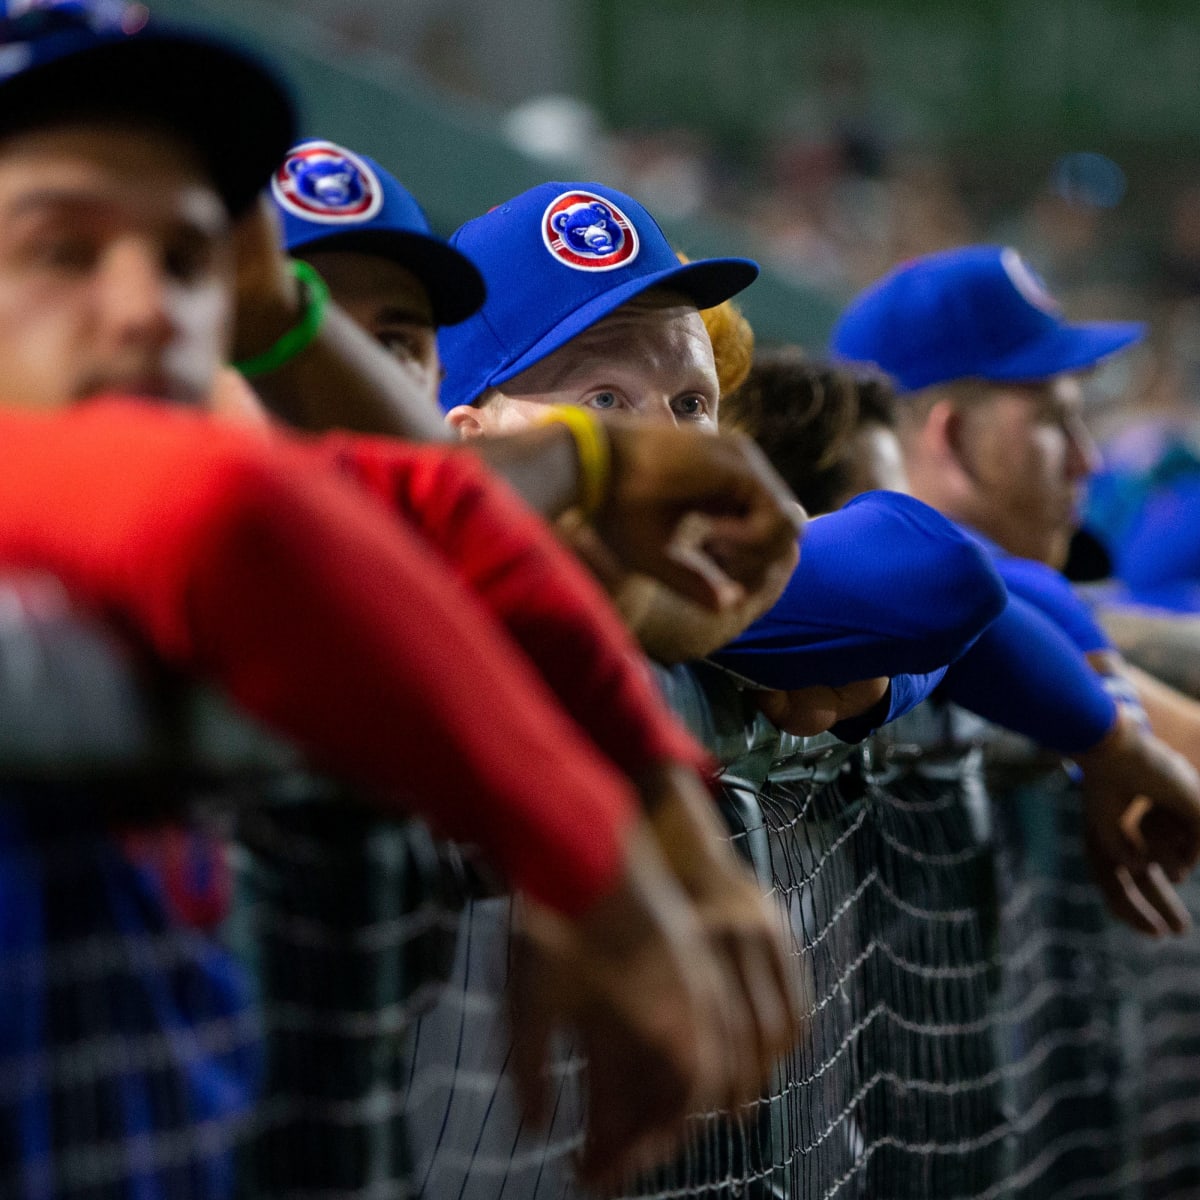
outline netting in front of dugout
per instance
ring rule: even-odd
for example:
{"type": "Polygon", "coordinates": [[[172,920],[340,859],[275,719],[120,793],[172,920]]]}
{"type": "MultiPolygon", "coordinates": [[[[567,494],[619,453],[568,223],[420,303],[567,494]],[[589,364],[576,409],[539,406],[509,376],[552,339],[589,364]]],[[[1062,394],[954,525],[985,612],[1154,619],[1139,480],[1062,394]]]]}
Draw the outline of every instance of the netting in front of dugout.
{"type": "MultiPolygon", "coordinates": [[[[19,1197],[225,1196],[276,1197],[569,1197],[579,1194],[570,1169],[581,1131],[580,1059],[565,1045],[556,1054],[557,1098],[548,1130],[523,1129],[506,1075],[507,907],[419,827],[381,823],[276,764],[223,788],[199,731],[190,730],[212,792],[237,801],[240,891],[230,936],[245,969],[238,973],[203,932],[155,922],[153,896],[82,813],[88,803],[110,806],[113,780],[156,763],[156,742],[127,674],[108,671],[109,646],[57,620],[40,621],[19,606],[0,636],[1,771],[7,820],[41,814],[19,839],[4,842],[7,930],[0,984],[7,1014],[0,1040],[0,1191],[19,1197]],[[39,777],[38,764],[69,765],[70,782],[39,777]]],[[[990,806],[979,793],[980,752],[937,710],[860,748],[779,738],[718,680],[692,677],[683,699],[726,763],[722,803],[734,841],[780,904],[809,1015],[808,1035],[781,1066],[762,1101],[737,1117],[700,1115],[677,1163],[622,1190],[635,1197],[1033,1197],[1183,1200],[1200,1192],[1200,956],[1195,937],[1152,944],[1113,927],[1103,914],[1080,855],[1078,798],[1061,771],[1031,762],[999,779],[990,806]]],[[[1198,916],[1200,888],[1184,893],[1198,916]]]]}

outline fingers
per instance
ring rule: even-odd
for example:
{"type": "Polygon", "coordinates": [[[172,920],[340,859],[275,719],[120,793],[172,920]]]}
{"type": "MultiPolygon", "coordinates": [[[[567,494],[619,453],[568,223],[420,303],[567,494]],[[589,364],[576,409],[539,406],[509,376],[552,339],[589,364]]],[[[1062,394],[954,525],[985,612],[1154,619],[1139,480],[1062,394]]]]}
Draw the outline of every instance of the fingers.
{"type": "MultiPolygon", "coordinates": [[[[648,1128],[642,1121],[646,1111],[637,1103],[630,1104],[630,1092],[623,1094],[614,1085],[588,1086],[589,1123],[584,1142],[576,1163],[576,1172],[581,1182],[590,1189],[605,1192],[618,1186],[621,1182],[665,1164],[678,1155],[686,1134],[686,1122],[681,1119],[676,1123],[648,1128]],[[604,1106],[605,1116],[590,1117],[595,1105],[604,1106]]],[[[635,1096],[640,1083],[636,1080],[625,1080],[623,1086],[633,1088],[635,1096]]]]}
{"type": "Polygon", "coordinates": [[[781,930],[778,936],[771,939],[767,961],[767,966],[780,999],[785,1023],[782,1036],[782,1044],[776,1052],[777,1056],[790,1052],[797,1044],[805,1027],[805,1019],[802,1009],[802,998],[795,964],[789,960],[784,937],[781,930]]]}
{"type": "Polygon", "coordinates": [[[1134,885],[1127,869],[1108,862],[1094,866],[1094,876],[1111,914],[1118,920],[1138,932],[1151,937],[1161,937],[1165,932],[1165,924],[1134,885]]]}
{"type": "Polygon", "coordinates": [[[1139,834],[1148,844],[1152,838],[1157,846],[1148,849],[1148,858],[1159,858],[1156,849],[1167,850],[1173,862],[1183,864],[1190,870],[1200,859],[1200,778],[1190,764],[1180,755],[1167,747],[1157,738],[1144,736],[1142,746],[1147,763],[1137,789],[1149,803],[1144,805],[1135,800],[1127,810],[1128,818],[1136,825],[1139,834]]]}
{"type": "Polygon", "coordinates": [[[813,736],[829,730],[837,719],[837,706],[832,688],[821,686],[814,686],[790,691],[766,691],[757,696],[759,708],[771,723],[781,730],[799,736],[813,736]]]}
{"type": "Polygon", "coordinates": [[[735,1109],[758,1098],[771,1077],[778,1058],[793,1048],[801,1030],[796,991],[785,957],[781,932],[772,911],[752,882],[732,874],[724,891],[702,900],[699,908],[718,962],[721,966],[728,995],[725,1007],[725,1084],[723,1090],[712,1098],[709,1106],[735,1109]]]}
{"type": "Polygon", "coordinates": [[[723,1078],[726,1031],[736,1027],[718,965],[708,948],[695,913],[667,869],[649,825],[637,827],[627,846],[626,871],[615,890],[575,921],[565,923],[575,941],[570,963],[571,987],[555,1015],[578,1030],[588,1061],[589,1126],[580,1166],[591,1179],[613,1178],[668,1156],[679,1143],[688,1111],[714,1094],[723,1078]]]}
{"type": "Polygon", "coordinates": [[[1130,874],[1130,884],[1157,915],[1167,930],[1177,935],[1185,933],[1191,926],[1191,920],[1186,908],[1159,863],[1151,862],[1144,871],[1130,874]]]}
{"type": "Polygon", "coordinates": [[[602,537],[629,566],[657,575],[653,565],[660,556],[673,557],[665,547],[674,540],[680,520],[690,514],[701,514],[709,525],[701,548],[705,561],[686,561],[661,580],[700,604],[715,609],[721,602],[714,595],[730,582],[752,591],[760,587],[775,564],[795,554],[795,542],[807,518],[784,483],[754,443],[737,435],[710,436],[673,428],[636,427],[610,420],[612,483],[606,507],[594,519],[602,537]]]}
{"type": "Polygon", "coordinates": [[[793,1046],[799,1031],[795,991],[786,962],[781,921],[754,878],[732,850],[722,831],[712,799],[694,774],[676,769],[660,773],[642,785],[652,814],[652,827],[669,864],[692,901],[720,972],[726,999],[719,1017],[723,1025],[722,1045],[725,1049],[722,1089],[710,1099],[714,1106],[733,1107],[758,1097],[778,1057],[793,1046]]]}
{"type": "Polygon", "coordinates": [[[777,561],[794,555],[796,545],[801,535],[803,520],[795,517],[796,512],[803,513],[803,509],[794,503],[780,508],[774,507],[740,516],[709,516],[710,528],[704,544],[707,552],[725,572],[752,591],[761,586],[768,572],[777,561]]]}
{"type": "Polygon", "coordinates": [[[761,1095],[779,1057],[792,1047],[797,1035],[793,997],[776,968],[774,940],[764,933],[763,937],[731,938],[724,957],[732,964],[734,981],[749,1018],[746,1024],[749,1041],[741,1063],[737,1065],[731,1093],[731,1107],[749,1102],[761,1095]]]}
{"type": "Polygon", "coordinates": [[[594,1186],[606,1186],[669,1160],[678,1150],[685,1133],[687,1114],[697,1107],[696,1083],[711,1079],[715,1072],[718,1040],[712,1014],[694,1026],[682,1012],[661,1038],[628,1040],[628,1031],[600,1016],[581,1027],[587,1060],[588,1126],[578,1165],[580,1178],[594,1186]]]}
{"type": "Polygon", "coordinates": [[[1168,933],[1183,934],[1191,928],[1190,915],[1159,864],[1151,863],[1141,869],[1132,869],[1108,859],[1094,844],[1089,847],[1096,881],[1113,916],[1137,931],[1151,937],[1161,937],[1168,933]]]}
{"type": "Polygon", "coordinates": [[[1102,781],[1100,787],[1092,789],[1088,797],[1087,811],[1088,835],[1096,850],[1106,863],[1133,869],[1143,869],[1147,864],[1145,841],[1126,825],[1125,816],[1134,802],[1123,789],[1109,790],[1102,781]]]}
{"type": "MultiPolygon", "coordinates": [[[[764,537],[776,535],[793,538],[802,532],[807,518],[804,511],[787,485],[770,463],[766,455],[753,440],[740,434],[723,434],[720,439],[724,450],[723,458],[728,477],[721,480],[717,471],[710,471],[715,493],[739,500],[746,524],[764,537]]],[[[723,509],[714,495],[713,513],[734,511],[729,507],[723,509]]]]}
{"type": "Polygon", "coordinates": [[[734,1110],[758,1097],[766,1071],[760,1070],[767,1024],[775,1020],[772,1001],[760,993],[766,980],[762,978],[751,947],[743,935],[732,932],[711,940],[722,970],[725,995],[720,1017],[722,1024],[720,1043],[722,1053],[719,1090],[703,1099],[700,1107],[734,1110]]]}
{"type": "Polygon", "coordinates": [[[1177,881],[1182,880],[1200,862],[1200,830],[1191,819],[1190,815],[1182,816],[1175,812],[1168,811],[1156,805],[1141,820],[1138,827],[1148,858],[1162,863],[1177,881]]]}
{"type": "Polygon", "coordinates": [[[1137,835],[1140,839],[1148,859],[1161,865],[1167,876],[1174,883],[1181,883],[1196,866],[1196,846],[1189,838],[1187,828],[1170,814],[1152,807],[1137,823],[1137,835]]]}
{"type": "Polygon", "coordinates": [[[719,612],[733,607],[745,597],[744,587],[728,575],[702,547],[675,541],[666,547],[657,576],[664,583],[678,593],[712,611],[719,612]]]}

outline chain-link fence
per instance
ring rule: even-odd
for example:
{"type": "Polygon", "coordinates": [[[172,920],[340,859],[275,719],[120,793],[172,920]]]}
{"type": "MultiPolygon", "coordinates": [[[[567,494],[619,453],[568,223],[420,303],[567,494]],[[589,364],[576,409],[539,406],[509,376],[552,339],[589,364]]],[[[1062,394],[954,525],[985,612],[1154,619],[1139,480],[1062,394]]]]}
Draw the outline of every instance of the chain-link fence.
{"type": "MultiPolygon", "coordinates": [[[[436,844],[419,825],[381,824],[331,787],[298,773],[287,751],[185,692],[145,680],[101,633],[67,614],[52,589],[0,586],[0,719],[4,802],[0,813],[0,1194],[23,1197],[392,1197],[575,1197],[571,1163],[582,1130],[581,1059],[565,1044],[555,1053],[556,1098],[546,1130],[524,1129],[505,1070],[510,1048],[503,997],[508,957],[508,906],[453,849],[436,844]],[[224,845],[232,844],[236,884],[224,951],[213,935],[224,845]]],[[[758,1103],[737,1114],[698,1115],[678,1162],[620,1190],[629,1197],[1089,1197],[1140,1200],[1195,1196],[1200,1180],[1200,949],[1193,938],[1151,944],[1112,926],[1088,880],[1080,849],[1078,793],[1061,769],[946,710],[930,706],[859,747],[780,736],[722,674],[703,666],[664,677],[668,694],[724,762],[721,805],[735,844],[779,902],[807,1009],[807,1032],[758,1103]]],[[[1200,889],[1186,895],[1200,916],[1200,889]]]]}

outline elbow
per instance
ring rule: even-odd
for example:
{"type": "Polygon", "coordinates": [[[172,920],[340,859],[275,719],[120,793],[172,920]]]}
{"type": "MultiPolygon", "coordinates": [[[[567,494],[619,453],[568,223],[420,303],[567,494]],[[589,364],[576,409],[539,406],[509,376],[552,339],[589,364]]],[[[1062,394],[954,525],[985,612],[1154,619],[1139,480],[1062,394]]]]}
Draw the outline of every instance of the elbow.
{"type": "Polygon", "coordinates": [[[965,546],[960,571],[963,583],[963,596],[959,610],[961,635],[969,642],[973,641],[1004,612],[1008,602],[1008,589],[989,556],[983,549],[972,542],[965,546]]]}
{"type": "Polygon", "coordinates": [[[941,644],[941,664],[949,663],[959,658],[1004,611],[1008,602],[1007,588],[985,551],[965,537],[960,545],[945,553],[923,575],[930,586],[925,598],[926,611],[937,616],[936,638],[941,644]]]}

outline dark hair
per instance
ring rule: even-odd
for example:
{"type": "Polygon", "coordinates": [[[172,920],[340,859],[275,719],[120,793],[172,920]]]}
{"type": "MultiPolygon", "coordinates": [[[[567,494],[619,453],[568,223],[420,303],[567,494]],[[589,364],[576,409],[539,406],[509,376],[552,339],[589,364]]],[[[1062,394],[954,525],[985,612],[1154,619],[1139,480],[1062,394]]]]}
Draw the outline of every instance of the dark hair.
{"type": "Polygon", "coordinates": [[[753,436],[810,514],[826,512],[835,507],[849,485],[851,440],[861,427],[872,423],[895,428],[893,391],[885,379],[811,360],[795,347],[759,353],[743,386],[722,401],[722,424],[753,436]]]}
{"type": "Polygon", "coordinates": [[[896,401],[894,388],[888,380],[878,374],[856,371],[852,376],[858,403],[857,429],[873,423],[893,431],[897,429],[896,401]]]}

